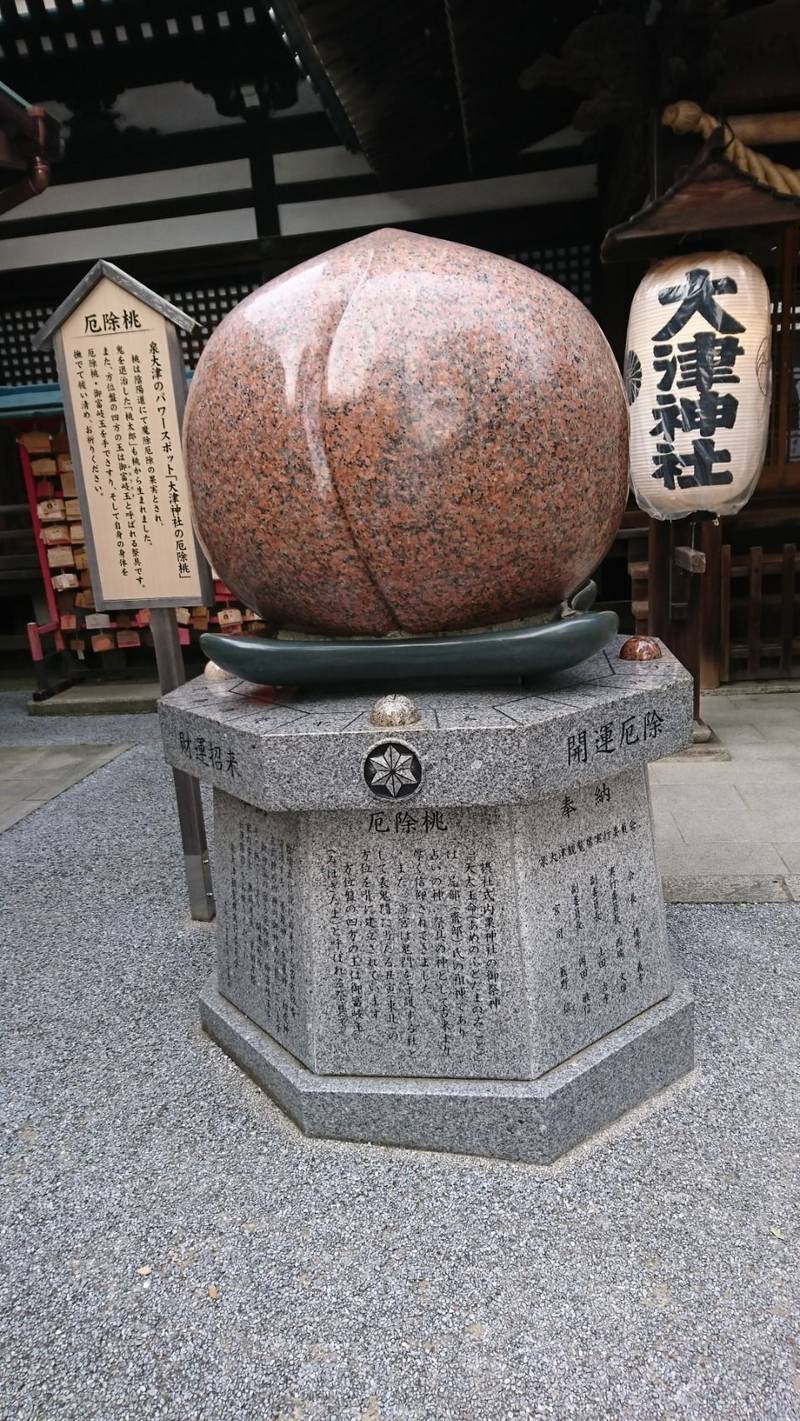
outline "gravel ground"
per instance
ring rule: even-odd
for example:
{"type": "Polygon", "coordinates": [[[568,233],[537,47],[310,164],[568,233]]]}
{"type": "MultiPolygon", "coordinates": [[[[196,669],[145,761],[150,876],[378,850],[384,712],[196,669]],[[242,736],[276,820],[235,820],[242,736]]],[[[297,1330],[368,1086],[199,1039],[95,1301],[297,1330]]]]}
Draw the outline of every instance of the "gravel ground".
{"type": "Polygon", "coordinates": [[[5,979],[0,1005],[6,1154],[0,1247],[4,1270],[0,1415],[7,1421],[164,1419],[182,1421],[445,1421],[449,1418],[640,1418],[644,1421],[800,1419],[800,1358],[792,1351],[798,1275],[798,1082],[797,1023],[800,905],[682,907],[669,910],[673,935],[698,992],[698,1069],[688,1081],[564,1161],[549,1175],[526,1166],[305,1139],[197,1028],[196,994],[212,966],[213,929],[188,920],[168,770],[160,760],[153,717],[31,721],[22,714],[23,696],[0,696],[0,744],[125,742],[135,747],[0,836],[0,913],[5,979]]]}

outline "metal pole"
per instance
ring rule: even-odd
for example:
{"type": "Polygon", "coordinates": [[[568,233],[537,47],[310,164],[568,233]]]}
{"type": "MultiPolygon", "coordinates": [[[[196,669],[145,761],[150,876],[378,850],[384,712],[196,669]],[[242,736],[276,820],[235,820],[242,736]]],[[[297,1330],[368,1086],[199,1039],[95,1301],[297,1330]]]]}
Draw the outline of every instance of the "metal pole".
{"type": "MultiPolygon", "coordinates": [[[[184,771],[173,769],[173,773],[191,915],[196,921],[210,921],[216,914],[199,782],[184,771]]],[[[185,683],[185,672],[174,608],[151,608],[150,623],[156,656],[161,693],[165,694],[185,683]]]]}

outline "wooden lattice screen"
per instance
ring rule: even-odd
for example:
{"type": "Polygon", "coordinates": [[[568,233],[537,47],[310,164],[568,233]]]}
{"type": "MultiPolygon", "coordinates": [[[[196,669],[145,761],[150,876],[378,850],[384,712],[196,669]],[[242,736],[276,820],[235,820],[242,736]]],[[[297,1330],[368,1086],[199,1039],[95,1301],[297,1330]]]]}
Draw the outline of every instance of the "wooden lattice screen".
{"type": "MultiPolygon", "coordinates": [[[[28,302],[4,306],[0,312],[0,386],[23,386],[55,382],[57,378],[55,362],[51,352],[33,350],[32,338],[51,313],[55,302],[28,302]]],[[[258,285],[258,277],[250,279],[235,276],[231,278],[166,288],[160,293],[200,323],[192,334],[179,332],[187,368],[193,369],[209,336],[225,315],[258,285]]]]}
{"type": "Polygon", "coordinates": [[[573,292],[588,308],[592,306],[593,267],[594,261],[593,248],[590,243],[578,242],[572,244],[552,244],[544,246],[533,246],[504,253],[512,259],[540,271],[573,292]]]}
{"type": "Polygon", "coordinates": [[[772,550],[754,544],[742,553],[734,553],[729,542],[722,546],[720,591],[722,636],[721,681],[788,679],[800,676],[800,594],[798,587],[800,555],[794,542],[772,550]]]}

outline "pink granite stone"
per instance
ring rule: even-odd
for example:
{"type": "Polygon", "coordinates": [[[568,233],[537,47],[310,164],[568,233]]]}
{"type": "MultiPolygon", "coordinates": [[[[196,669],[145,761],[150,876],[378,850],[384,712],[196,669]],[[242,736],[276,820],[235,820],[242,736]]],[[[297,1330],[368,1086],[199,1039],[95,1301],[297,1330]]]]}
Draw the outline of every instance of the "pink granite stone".
{"type": "Polygon", "coordinates": [[[346,244],[289,271],[251,295],[229,314],[209,340],[192,382],[184,426],[185,453],[200,537],[222,579],[271,625],[338,634],[423,633],[497,623],[553,607],[577,588],[603,557],[619,525],[627,488],[627,409],[617,365],[598,325],[577,298],[544,276],[505,258],[412,233],[384,229],[346,244]]]}

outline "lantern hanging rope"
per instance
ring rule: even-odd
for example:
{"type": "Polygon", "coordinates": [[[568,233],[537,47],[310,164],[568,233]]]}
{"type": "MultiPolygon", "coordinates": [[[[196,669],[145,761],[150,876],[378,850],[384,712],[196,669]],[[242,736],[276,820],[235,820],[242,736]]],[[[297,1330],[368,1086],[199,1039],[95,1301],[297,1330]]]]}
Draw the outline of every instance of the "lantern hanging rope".
{"type": "Polygon", "coordinates": [[[666,107],[662,115],[662,125],[670,128],[677,134],[686,134],[696,132],[706,141],[716,132],[721,129],[730,134],[725,146],[725,156],[749,177],[785,196],[800,197],[800,172],[783,164],[776,163],[764,155],[749,147],[736,137],[728,123],[706,112],[697,104],[691,101],[681,101],[666,107]]]}

